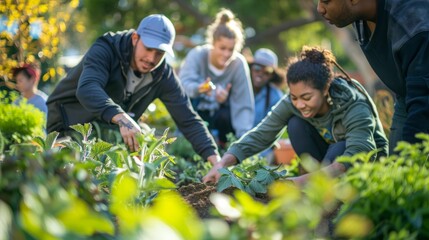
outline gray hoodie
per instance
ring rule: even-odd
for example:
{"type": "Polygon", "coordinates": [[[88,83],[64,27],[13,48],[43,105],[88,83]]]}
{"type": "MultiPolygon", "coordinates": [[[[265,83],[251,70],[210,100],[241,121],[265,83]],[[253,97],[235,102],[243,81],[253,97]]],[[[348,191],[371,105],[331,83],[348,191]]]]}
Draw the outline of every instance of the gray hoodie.
{"type": "Polygon", "coordinates": [[[238,138],[252,128],[254,117],[254,100],[249,68],[247,62],[241,54],[237,52],[234,53],[229,64],[222,75],[217,76],[210,71],[208,66],[210,46],[205,45],[196,47],[189,52],[184,61],[180,70],[179,77],[186,92],[190,98],[198,98],[201,100],[196,110],[217,110],[219,105],[214,98],[214,93],[211,98],[203,94],[198,94],[198,86],[202,83],[209,77],[214,84],[225,88],[229,82],[232,85],[229,96],[229,101],[232,119],[232,125],[238,138]]]}

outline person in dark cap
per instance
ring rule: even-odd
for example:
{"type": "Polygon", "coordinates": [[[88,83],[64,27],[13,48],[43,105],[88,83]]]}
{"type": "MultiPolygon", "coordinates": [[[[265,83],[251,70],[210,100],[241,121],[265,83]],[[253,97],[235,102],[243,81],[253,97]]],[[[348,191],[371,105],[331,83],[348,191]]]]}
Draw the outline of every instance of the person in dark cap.
{"type": "Polygon", "coordinates": [[[180,130],[191,143],[196,152],[205,159],[213,163],[220,159],[216,144],[201,119],[194,111],[191,104],[171,66],[166,62],[165,52],[174,57],[173,46],[175,35],[175,28],[169,19],[163,15],[155,14],[144,18],[136,30],[133,29],[115,33],[109,32],[98,38],[90,48],[77,66],[70,70],[66,77],[59,83],[48,99],[48,116],[47,131],[67,132],[71,125],[93,121],[117,126],[124,141],[131,151],[136,151],[139,147],[136,136],[142,129],[137,122],[152,101],[158,98],[162,101],[180,130]]]}
{"type": "Polygon", "coordinates": [[[25,98],[28,104],[30,104],[36,107],[46,115],[47,111],[46,101],[48,97],[44,92],[38,89],[38,85],[40,78],[41,71],[40,66],[37,62],[29,64],[28,63],[13,69],[13,77],[16,82],[15,88],[21,93],[21,97],[16,100],[15,103],[18,104],[25,98]]]}

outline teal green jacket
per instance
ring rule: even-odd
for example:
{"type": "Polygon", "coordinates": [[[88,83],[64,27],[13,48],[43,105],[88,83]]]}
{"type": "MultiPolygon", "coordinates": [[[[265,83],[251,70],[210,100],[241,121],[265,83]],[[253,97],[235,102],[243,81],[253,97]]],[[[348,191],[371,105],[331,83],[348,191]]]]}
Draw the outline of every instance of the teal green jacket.
{"type": "Polygon", "coordinates": [[[346,148],[343,155],[350,156],[362,152],[368,152],[376,149],[380,150],[379,154],[388,155],[388,142],[377,113],[376,107],[372,100],[363,87],[358,82],[353,80],[362,92],[350,83],[345,80],[337,77],[331,84],[329,91],[333,102],[329,112],[323,116],[318,118],[303,118],[301,114],[293,105],[288,94],[283,97],[272,109],[270,113],[263,119],[261,123],[244,135],[229,148],[227,152],[235,156],[241,161],[260,152],[271,146],[280,136],[289,119],[293,116],[298,116],[308,122],[315,127],[330,126],[332,130],[331,134],[336,142],[341,141],[346,141],[346,148]]]}

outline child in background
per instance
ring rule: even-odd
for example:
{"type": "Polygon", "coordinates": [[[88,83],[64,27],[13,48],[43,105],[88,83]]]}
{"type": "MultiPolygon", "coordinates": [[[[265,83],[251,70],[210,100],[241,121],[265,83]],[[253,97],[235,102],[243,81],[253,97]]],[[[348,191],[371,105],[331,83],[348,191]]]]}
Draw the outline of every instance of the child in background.
{"type": "Polygon", "coordinates": [[[24,64],[23,66],[15,68],[13,71],[13,77],[16,81],[16,89],[21,93],[21,97],[15,101],[15,104],[19,104],[23,99],[23,98],[27,99],[27,103],[33,105],[41,111],[47,116],[47,107],[46,102],[48,97],[45,93],[38,89],[38,85],[40,78],[41,72],[39,63],[33,63],[31,64],[24,64]]]}

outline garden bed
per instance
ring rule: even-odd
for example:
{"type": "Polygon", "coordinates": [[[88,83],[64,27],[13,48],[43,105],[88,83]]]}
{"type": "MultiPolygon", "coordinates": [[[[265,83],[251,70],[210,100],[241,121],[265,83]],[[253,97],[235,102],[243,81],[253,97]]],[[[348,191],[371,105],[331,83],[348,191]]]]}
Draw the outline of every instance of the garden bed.
{"type": "MultiPolygon", "coordinates": [[[[213,185],[201,183],[192,183],[178,188],[178,191],[183,198],[194,208],[200,218],[210,218],[211,216],[210,209],[215,206],[210,202],[210,195],[216,192],[216,187],[213,185]]],[[[269,198],[267,194],[258,194],[252,198],[257,201],[263,203],[269,203],[269,198]]],[[[238,189],[233,187],[226,188],[222,193],[234,197],[233,193],[238,189]]]]}

